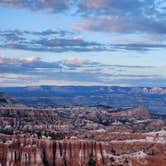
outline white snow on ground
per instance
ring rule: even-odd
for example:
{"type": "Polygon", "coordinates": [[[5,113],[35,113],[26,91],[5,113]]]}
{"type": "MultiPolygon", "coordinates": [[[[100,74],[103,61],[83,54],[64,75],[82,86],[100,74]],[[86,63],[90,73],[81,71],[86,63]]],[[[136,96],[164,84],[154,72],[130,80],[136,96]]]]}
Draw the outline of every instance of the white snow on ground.
{"type": "Polygon", "coordinates": [[[125,156],[127,156],[137,158],[143,158],[147,156],[147,154],[142,151],[137,151],[139,152],[132,153],[128,155],[125,156]]]}
{"type": "Polygon", "coordinates": [[[148,136],[144,139],[137,139],[123,140],[122,141],[120,140],[121,141],[114,140],[110,142],[115,143],[129,143],[140,142],[144,142],[147,143],[145,142],[149,143],[147,142],[151,143],[155,143],[166,144],[166,138],[164,137],[160,137],[156,138],[152,136],[148,136]]]}
{"type": "Polygon", "coordinates": [[[99,129],[95,131],[100,133],[101,132],[105,132],[107,130],[103,129],[99,129]]]}
{"type": "Polygon", "coordinates": [[[149,132],[145,134],[150,135],[156,136],[154,135],[156,135],[165,137],[164,136],[166,137],[166,131],[164,130],[159,130],[161,131],[153,132],[149,132]]]}
{"type": "Polygon", "coordinates": [[[144,158],[148,156],[145,152],[141,151],[139,151],[132,153],[127,154],[123,154],[119,156],[118,156],[111,154],[110,154],[105,151],[104,150],[103,155],[106,157],[114,157],[115,159],[126,158],[126,157],[133,158],[144,158]]]}
{"type": "Polygon", "coordinates": [[[143,120],[136,120],[135,123],[143,123],[151,121],[151,119],[147,119],[143,120]]]}
{"type": "Polygon", "coordinates": [[[116,121],[111,124],[113,125],[119,125],[123,124],[119,121],[116,121]]]}

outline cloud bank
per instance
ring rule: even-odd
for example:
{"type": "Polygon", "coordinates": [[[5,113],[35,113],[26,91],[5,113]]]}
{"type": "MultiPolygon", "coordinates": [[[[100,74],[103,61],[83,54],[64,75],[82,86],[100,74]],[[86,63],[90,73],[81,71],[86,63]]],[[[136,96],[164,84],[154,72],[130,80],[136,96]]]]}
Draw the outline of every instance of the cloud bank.
{"type": "Polygon", "coordinates": [[[44,61],[37,57],[29,57],[22,59],[0,57],[0,72],[1,78],[0,82],[2,86],[4,85],[8,86],[17,84],[17,86],[27,85],[31,85],[52,84],[58,85],[62,83],[66,85],[68,84],[83,85],[113,85],[115,84],[120,85],[124,84],[129,85],[133,83],[139,83],[141,82],[151,85],[153,79],[155,84],[157,79],[162,81],[157,84],[163,83],[164,78],[165,80],[165,75],[160,74],[160,70],[165,67],[145,66],[140,66],[114,65],[110,65],[99,63],[85,59],[81,59],[74,57],[53,62],[48,62],[44,61]],[[156,73],[153,71],[158,71],[156,73]]]}
{"type": "Polygon", "coordinates": [[[10,31],[0,31],[0,37],[1,41],[0,42],[0,48],[13,49],[28,50],[33,51],[37,51],[58,52],[66,52],[70,51],[77,52],[84,52],[99,51],[103,51],[107,50],[106,46],[103,44],[91,41],[87,41],[83,39],[74,37],[76,36],[71,32],[65,31],[59,31],[47,30],[38,32],[36,31],[24,31],[14,30],[10,31]]]}
{"type": "Polygon", "coordinates": [[[69,0],[36,0],[32,1],[26,0],[0,0],[0,4],[4,6],[8,6],[14,8],[23,8],[28,9],[34,11],[42,10],[46,10],[50,12],[55,12],[53,13],[61,12],[66,9],[68,8],[69,4],[69,0]]]}

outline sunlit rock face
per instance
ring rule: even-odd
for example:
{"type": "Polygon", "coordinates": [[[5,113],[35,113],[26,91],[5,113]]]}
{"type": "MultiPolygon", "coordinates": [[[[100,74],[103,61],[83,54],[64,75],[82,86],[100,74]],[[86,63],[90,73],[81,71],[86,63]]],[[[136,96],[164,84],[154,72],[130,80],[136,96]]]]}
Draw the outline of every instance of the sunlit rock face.
{"type": "Polygon", "coordinates": [[[73,140],[67,141],[60,141],[38,140],[26,140],[22,138],[14,142],[14,141],[9,143],[3,144],[0,145],[0,162],[2,166],[13,165],[22,165],[20,166],[28,165],[33,166],[37,165],[46,166],[60,166],[62,165],[71,166],[87,165],[89,161],[90,162],[95,162],[97,166],[98,165],[104,165],[105,160],[103,154],[104,150],[103,149],[103,145],[94,141],[75,141],[77,140],[71,141],[73,140]]]}
{"type": "Polygon", "coordinates": [[[57,141],[50,140],[47,138],[40,139],[34,138],[26,138],[23,136],[14,136],[10,141],[4,138],[4,142],[0,144],[0,164],[3,166],[65,166],[109,166],[113,165],[117,166],[122,163],[125,166],[133,165],[134,166],[142,166],[146,165],[149,166],[149,164],[156,166],[155,164],[160,163],[160,166],[164,166],[165,162],[164,153],[166,150],[165,144],[157,144],[153,142],[133,141],[135,142],[124,141],[120,142],[101,142],[89,140],[83,140],[74,138],[70,139],[66,139],[57,141]]]}

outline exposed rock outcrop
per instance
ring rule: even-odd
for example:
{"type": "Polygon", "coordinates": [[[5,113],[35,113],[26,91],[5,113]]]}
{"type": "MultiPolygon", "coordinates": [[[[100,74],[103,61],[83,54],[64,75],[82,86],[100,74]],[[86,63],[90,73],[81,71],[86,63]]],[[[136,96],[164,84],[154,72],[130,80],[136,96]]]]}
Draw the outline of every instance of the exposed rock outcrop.
{"type": "MultiPolygon", "coordinates": [[[[148,162],[151,162],[153,156],[163,154],[166,149],[165,145],[150,143],[146,143],[148,144],[142,143],[120,143],[98,142],[90,140],[69,140],[55,141],[51,141],[47,139],[41,139],[41,140],[22,137],[14,137],[11,142],[10,140],[0,144],[0,164],[3,166],[18,166],[16,165],[24,166],[28,165],[29,166],[93,166],[91,165],[98,166],[103,166],[118,165],[121,163],[124,165],[131,165],[136,166],[140,165],[144,159],[145,163],[144,164],[148,166],[148,162]],[[141,158],[141,162],[138,160],[141,158]]],[[[163,164],[159,166],[164,166],[163,164]]]]}

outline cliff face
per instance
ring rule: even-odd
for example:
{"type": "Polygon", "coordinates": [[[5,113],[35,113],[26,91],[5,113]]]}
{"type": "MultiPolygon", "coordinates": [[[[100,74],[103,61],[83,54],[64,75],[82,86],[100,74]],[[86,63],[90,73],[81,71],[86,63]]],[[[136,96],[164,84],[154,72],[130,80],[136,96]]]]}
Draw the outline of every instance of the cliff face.
{"type": "Polygon", "coordinates": [[[0,162],[2,166],[13,165],[18,165],[25,166],[23,165],[36,166],[34,165],[43,166],[75,166],[88,165],[88,162],[95,162],[97,166],[98,165],[104,165],[105,159],[104,161],[103,152],[103,148],[101,143],[92,142],[76,141],[51,141],[47,140],[43,141],[22,140],[14,142],[12,144],[8,145],[6,144],[0,145],[0,162]]]}
{"type": "MultiPolygon", "coordinates": [[[[88,140],[73,139],[67,140],[57,141],[53,141],[46,139],[26,138],[22,136],[14,137],[12,141],[7,141],[0,145],[0,165],[5,166],[110,166],[111,164],[116,166],[121,163],[125,166],[133,165],[134,166],[141,166],[145,165],[145,162],[147,166],[150,162],[152,166],[159,162],[155,155],[157,155],[160,157],[166,149],[164,145],[160,144],[150,143],[143,143],[139,142],[135,143],[118,143],[100,142],[88,140]],[[149,158],[147,154],[151,155],[149,158]]],[[[161,159],[161,165],[159,166],[164,166],[164,155],[161,159]]]]}

